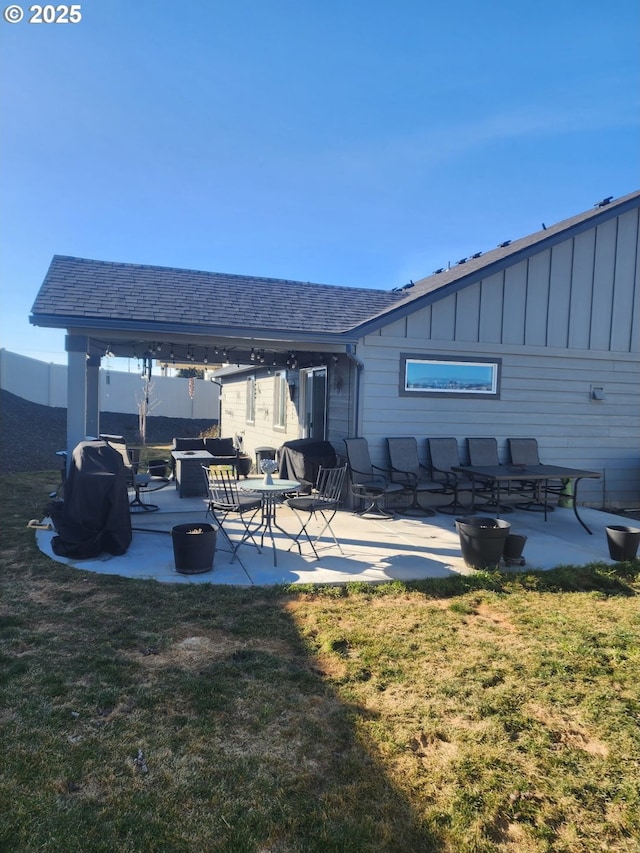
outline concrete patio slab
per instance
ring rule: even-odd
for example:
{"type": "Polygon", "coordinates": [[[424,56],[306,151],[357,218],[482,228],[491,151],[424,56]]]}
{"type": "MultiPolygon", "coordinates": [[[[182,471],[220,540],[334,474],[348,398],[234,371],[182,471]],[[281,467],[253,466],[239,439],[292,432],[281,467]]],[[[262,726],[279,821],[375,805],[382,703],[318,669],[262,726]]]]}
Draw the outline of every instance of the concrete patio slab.
{"type": "MultiPolygon", "coordinates": [[[[473,573],[463,562],[454,516],[439,513],[432,517],[411,518],[399,515],[390,520],[359,517],[346,510],[339,511],[332,525],[343,551],[342,555],[330,537],[325,535],[318,544],[319,560],[315,559],[307,543],[303,543],[301,556],[285,534],[276,531],[276,566],[271,541],[266,536],[261,554],[250,544],[242,545],[233,564],[225,542],[219,536],[213,571],[195,575],[182,575],[175,569],[170,531],[175,524],[206,521],[206,500],[202,498],[179,498],[172,483],[153,493],[153,502],[161,506],[158,512],[132,514],[133,540],[126,554],[117,557],[106,554],[94,559],[73,560],[54,555],[51,544],[55,531],[36,530],[38,546],[52,559],[86,571],[173,583],[207,583],[242,586],[286,584],[343,584],[355,581],[377,583],[398,580],[408,581],[473,573]]],[[[546,570],[563,564],[584,565],[596,561],[610,562],[605,532],[607,525],[639,526],[634,520],[588,508],[580,508],[580,515],[593,532],[588,534],[576,519],[571,509],[556,508],[546,522],[541,514],[517,510],[507,516],[512,532],[527,536],[524,554],[527,569],[546,570]]],[[[279,507],[277,521],[286,531],[295,534],[300,526],[291,509],[279,507]]],[[[240,523],[230,519],[225,526],[232,540],[240,537],[240,523]]]]}

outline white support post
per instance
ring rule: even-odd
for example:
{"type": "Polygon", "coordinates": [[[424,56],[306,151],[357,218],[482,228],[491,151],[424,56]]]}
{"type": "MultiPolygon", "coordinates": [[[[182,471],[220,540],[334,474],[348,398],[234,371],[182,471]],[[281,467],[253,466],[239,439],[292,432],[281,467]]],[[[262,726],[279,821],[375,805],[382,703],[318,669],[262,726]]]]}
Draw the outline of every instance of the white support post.
{"type": "Polygon", "coordinates": [[[99,419],[100,415],[99,382],[99,371],[101,360],[99,356],[92,355],[88,358],[86,363],[87,375],[87,403],[86,426],[86,435],[97,438],[100,432],[99,419]]]}
{"type": "Polygon", "coordinates": [[[70,463],[72,453],[77,444],[85,439],[87,434],[88,408],[87,379],[88,337],[80,335],[66,335],[65,346],[68,354],[67,385],[67,438],[68,464],[70,463]]]}

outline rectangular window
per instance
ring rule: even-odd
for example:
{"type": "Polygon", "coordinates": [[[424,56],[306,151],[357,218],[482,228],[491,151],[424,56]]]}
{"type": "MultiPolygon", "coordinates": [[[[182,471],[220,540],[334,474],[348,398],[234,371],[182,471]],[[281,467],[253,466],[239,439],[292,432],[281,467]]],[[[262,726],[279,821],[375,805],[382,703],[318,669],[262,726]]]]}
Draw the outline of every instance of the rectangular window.
{"type": "Polygon", "coordinates": [[[246,422],[253,424],[255,421],[255,376],[247,376],[246,393],[246,422]]]}
{"type": "Polygon", "coordinates": [[[402,354],[400,368],[400,394],[406,396],[422,396],[485,397],[500,398],[500,386],[501,359],[468,358],[433,355],[429,356],[402,354]]]}
{"type": "Polygon", "coordinates": [[[274,414],[273,427],[279,429],[286,429],[286,417],[288,394],[288,388],[286,371],[280,371],[274,374],[274,414]]]}

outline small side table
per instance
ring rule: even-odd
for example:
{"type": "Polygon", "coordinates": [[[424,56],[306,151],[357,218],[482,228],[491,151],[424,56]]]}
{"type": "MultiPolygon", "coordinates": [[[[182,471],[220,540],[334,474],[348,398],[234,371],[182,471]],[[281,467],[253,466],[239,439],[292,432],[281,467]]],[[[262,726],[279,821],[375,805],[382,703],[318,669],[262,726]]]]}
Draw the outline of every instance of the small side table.
{"type": "Polygon", "coordinates": [[[212,454],[207,451],[190,451],[172,451],[171,455],[175,461],[175,484],[180,498],[206,496],[207,488],[202,466],[208,464],[213,458],[212,454]]]}

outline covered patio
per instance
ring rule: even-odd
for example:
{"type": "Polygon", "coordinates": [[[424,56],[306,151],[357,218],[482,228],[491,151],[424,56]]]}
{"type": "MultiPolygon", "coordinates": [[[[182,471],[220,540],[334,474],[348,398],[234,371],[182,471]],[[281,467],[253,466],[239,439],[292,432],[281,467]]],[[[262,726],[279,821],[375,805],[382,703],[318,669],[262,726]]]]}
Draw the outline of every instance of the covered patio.
{"type": "MultiPolygon", "coordinates": [[[[99,558],[76,560],[55,556],[51,544],[55,531],[36,530],[37,542],[42,551],[55,560],[85,571],[170,583],[206,583],[241,586],[289,584],[344,584],[356,582],[377,583],[441,578],[474,573],[463,561],[454,516],[438,513],[431,517],[419,518],[396,515],[391,521],[358,516],[345,509],[338,512],[332,525],[344,553],[340,552],[327,532],[318,544],[319,559],[315,559],[308,543],[302,543],[302,556],[285,534],[275,530],[276,566],[270,538],[266,536],[260,553],[250,544],[242,544],[233,563],[225,542],[219,535],[213,571],[194,575],[179,574],[175,568],[170,531],[175,524],[210,522],[206,517],[207,502],[204,497],[179,498],[173,482],[153,492],[153,502],[159,505],[159,512],[132,514],[133,540],[126,553],[118,557],[103,553],[99,558]]],[[[561,565],[584,565],[594,562],[610,562],[605,530],[608,525],[638,526],[632,519],[583,507],[580,514],[593,532],[590,536],[581,526],[570,509],[557,507],[546,520],[539,514],[516,509],[507,516],[512,532],[528,537],[524,550],[525,567],[504,568],[508,571],[548,570],[561,565]]],[[[295,535],[299,529],[299,521],[289,508],[282,506],[277,509],[278,522],[286,532],[295,535]]],[[[240,538],[240,523],[230,518],[224,525],[232,540],[240,538]]],[[[311,524],[310,533],[321,530],[311,524]]]]}

